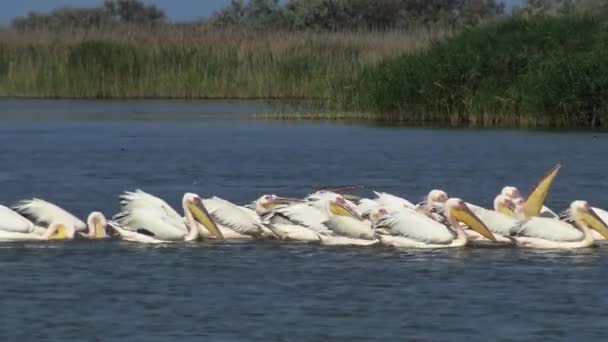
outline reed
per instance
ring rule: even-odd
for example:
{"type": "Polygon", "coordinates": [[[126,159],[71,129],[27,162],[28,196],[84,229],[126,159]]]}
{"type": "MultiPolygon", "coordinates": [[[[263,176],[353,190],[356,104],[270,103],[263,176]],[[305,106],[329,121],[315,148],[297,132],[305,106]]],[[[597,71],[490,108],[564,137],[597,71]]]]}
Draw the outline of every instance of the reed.
{"type": "Polygon", "coordinates": [[[608,127],[608,17],[571,16],[554,18],[507,19],[473,28],[436,43],[432,47],[395,57],[367,67],[359,75],[341,107],[357,111],[381,113],[385,116],[392,115],[397,122],[404,118],[416,122],[431,121],[447,125],[545,127],[608,127]]]}
{"type": "Polygon", "coordinates": [[[411,31],[367,32],[253,32],[212,30],[204,26],[172,26],[149,31],[129,27],[109,30],[71,30],[57,33],[48,31],[20,32],[8,29],[0,30],[0,96],[58,98],[147,98],[320,99],[331,102],[341,98],[342,88],[348,87],[361,71],[367,66],[388,58],[429,46],[431,42],[446,36],[449,31],[423,29],[411,31]]]}

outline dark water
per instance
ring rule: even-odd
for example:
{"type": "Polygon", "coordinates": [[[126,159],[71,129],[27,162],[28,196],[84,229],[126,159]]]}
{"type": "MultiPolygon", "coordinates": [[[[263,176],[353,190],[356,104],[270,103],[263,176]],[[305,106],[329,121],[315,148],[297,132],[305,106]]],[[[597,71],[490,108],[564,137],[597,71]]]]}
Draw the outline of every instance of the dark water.
{"type": "MultiPolygon", "coordinates": [[[[108,241],[0,245],[1,340],[5,340],[146,341],[188,340],[203,341],[323,341],[466,340],[606,340],[608,316],[608,247],[574,251],[531,251],[512,249],[469,249],[430,251],[398,251],[381,248],[334,248],[276,242],[147,246],[108,241]]],[[[32,196],[47,198],[82,216],[95,209],[111,215],[118,209],[117,196],[123,190],[140,188],[177,204],[183,193],[190,190],[204,196],[216,195],[238,202],[250,201],[265,191],[296,196],[326,185],[359,184],[418,200],[431,188],[440,188],[472,202],[489,205],[495,193],[508,183],[526,192],[547,169],[560,161],[563,166],[548,204],[559,211],[574,199],[587,199],[595,206],[608,208],[608,133],[393,128],[343,124],[262,122],[249,119],[252,113],[273,109],[261,103],[17,101],[0,101],[0,203],[7,205],[32,196]]]]}

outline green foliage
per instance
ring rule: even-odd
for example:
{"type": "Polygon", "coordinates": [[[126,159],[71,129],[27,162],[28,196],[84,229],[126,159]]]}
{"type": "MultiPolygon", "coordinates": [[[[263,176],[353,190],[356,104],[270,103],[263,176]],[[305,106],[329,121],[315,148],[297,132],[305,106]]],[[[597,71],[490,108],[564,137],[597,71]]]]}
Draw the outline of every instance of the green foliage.
{"type": "Polygon", "coordinates": [[[276,0],[233,0],[230,5],[214,14],[209,20],[212,25],[223,28],[268,30],[272,29],[295,30],[372,30],[403,29],[423,25],[437,25],[452,26],[462,24],[474,24],[483,19],[503,15],[504,4],[495,0],[341,0],[289,0],[283,3],[276,0]]]}
{"type": "Polygon", "coordinates": [[[0,50],[0,96],[21,96],[75,98],[143,98],[147,97],[188,98],[304,98],[330,99],[335,84],[342,84],[363,67],[358,48],[331,45],[320,40],[308,42],[304,40],[290,46],[276,45],[261,49],[257,48],[243,49],[233,44],[226,44],[175,46],[153,46],[98,40],[92,40],[66,46],[47,46],[15,47],[0,50]]]}
{"type": "Polygon", "coordinates": [[[143,27],[151,27],[160,25],[165,23],[166,17],[165,13],[155,6],[147,6],[140,0],[106,0],[102,7],[92,8],[76,8],[66,7],[56,9],[47,14],[42,13],[30,12],[27,16],[14,18],[12,22],[12,26],[17,29],[22,31],[33,30],[41,30],[56,31],[76,29],[99,29],[110,28],[122,25],[131,25],[143,27]]]}
{"type": "Polygon", "coordinates": [[[434,121],[464,124],[495,124],[499,123],[560,126],[567,125],[608,127],[608,34],[608,18],[574,17],[561,18],[511,19],[474,28],[435,44],[431,49],[402,56],[370,67],[363,73],[349,99],[359,109],[400,115],[406,113],[413,118],[432,115],[434,121]]]}
{"type": "Polygon", "coordinates": [[[525,0],[521,6],[516,6],[513,10],[513,16],[520,16],[528,17],[532,16],[554,16],[579,14],[590,15],[608,15],[608,1],[604,0],[525,0]]]}

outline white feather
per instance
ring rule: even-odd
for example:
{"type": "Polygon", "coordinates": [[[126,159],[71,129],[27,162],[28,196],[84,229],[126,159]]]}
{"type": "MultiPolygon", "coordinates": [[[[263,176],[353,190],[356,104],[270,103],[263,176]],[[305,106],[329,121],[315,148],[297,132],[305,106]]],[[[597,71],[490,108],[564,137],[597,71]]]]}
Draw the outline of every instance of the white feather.
{"type": "Polygon", "coordinates": [[[184,226],[182,216],[163,200],[155,196],[138,189],[134,192],[125,192],[120,197],[121,201],[122,211],[127,212],[134,210],[143,209],[152,212],[158,212],[158,216],[163,218],[163,220],[177,227],[183,225],[184,229],[186,229],[185,224],[184,226]]]}
{"type": "Polygon", "coordinates": [[[217,223],[222,225],[227,228],[231,229],[241,234],[253,236],[261,236],[263,232],[262,223],[260,218],[253,210],[238,206],[226,200],[217,197],[213,197],[202,201],[209,213],[217,223]]]}
{"type": "Polygon", "coordinates": [[[77,231],[85,231],[88,229],[86,223],[57,205],[38,198],[34,198],[30,200],[23,200],[17,203],[14,207],[18,212],[30,218],[38,225],[47,226],[54,222],[59,222],[70,225],[77,231]]]}
{"type": "Polygon", "coordinates": [[[135,232],[139,229],[144,229],[152,233],[155,239],[166,241],[174,241],[183,240],[187,234],[188,228],[180,215],[163,200],[140,190],[134,192],[125,192],[121,197],[121,204],[123,207],[123,211],[115,216],[114,220],[125,229],[135,232]]]}
{"type": "Polygon", "coordinates": [[[415,205],[409,201],[403,198],[390,194],[382,192],[377,192],[373,191],[377,198],[373,200],[380,205],[389,208],[402,208],[402,207],[414,209],[415,205]]]}
{"type": "Polygon", "coordinates": [[[34,231],[34,224],[30,221],[13,210],[5,206],[0,205],[0,231],[7,232],[30,233],[34,231]]]}
{"type": "Polygon", "coordinates": [[[365,198],[362,198],[356,207],[356,210],[358,214],[363,216],[368,214],[374,209],[380,206],[380,204],[373,200],[365,198]]]}
{"type": "Polygon", "coordinates": [[[500,212],[479,207],[475,206],[470,209],[483,223],[485,223],[489,230],[493,233],[505,236],[509,236],[519,230],[520,223],[513,217],[508,216],[500,212]]]}
{"type": "Polygon", "coordinates": [[[317,241],[320,239],[320,235],[312,230],[305,227],[299,225],[283,224],[269,224],[268,226],[271,231],[282,240],[295,241],[317,241]]]}
{"type": "Polygon", "coordinates": [[[375,239],[373,230],[369,221],[361,221],[350,217],[342,216],[333,216],[330,218],[325,223],[327,226],[335,235],[348,237],[356,239],[369,239],[367,240],[375,239]]]}
{"type": "Polygon", "coordinates": [[[444,225],[433,220],[427,216],[411,209],[393,213],[380,221],[378,226],[388,228],[391,234],[395,235],[399,235],[412,240],[425,243],[442,244],[449,244],[454,240],[454,236],[450,230],[444,225]]]}
{"type": "Polygon", "coordinates": [[[566,222],[549,218],[537,217],[533,217],[521,223],[521,224],[517,230],[517,235],[559,242],[576,242],[584,239],[584,233],[580,230],[566,222]]]}
{"type": "Polygon", "coordinates": [[[275,210],[278,213],[288,218],[292,224],[300,225],[322,234],[332,234],[324,223],[329,219],[328,215],[320,210],[305,203],[300,203],[275,210]]]}

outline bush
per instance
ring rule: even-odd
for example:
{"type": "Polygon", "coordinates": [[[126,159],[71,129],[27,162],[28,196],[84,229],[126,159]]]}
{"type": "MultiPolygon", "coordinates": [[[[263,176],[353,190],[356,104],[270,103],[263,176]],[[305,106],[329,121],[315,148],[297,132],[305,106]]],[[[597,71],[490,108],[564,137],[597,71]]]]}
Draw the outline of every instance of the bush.
{"type": "Polygon", "coordinates": [[[478,123],[481,116],[485,122],[513,121],[549,125],[608,126],[608,22],[608,18],[572,17],[524,19],[510,19],[473,28],[433,45],[430,49],[409,54],[369,67],[362,73],[350,98],[361,109],[402,114],[433,116],[441,122],[478,123]]]}

